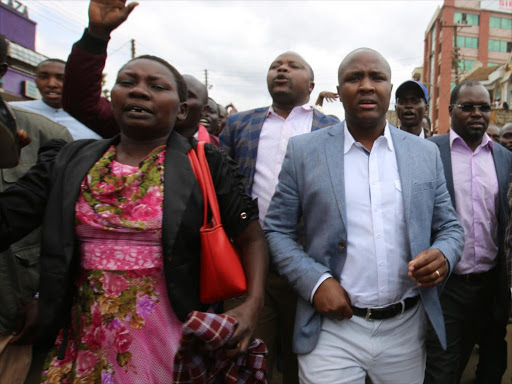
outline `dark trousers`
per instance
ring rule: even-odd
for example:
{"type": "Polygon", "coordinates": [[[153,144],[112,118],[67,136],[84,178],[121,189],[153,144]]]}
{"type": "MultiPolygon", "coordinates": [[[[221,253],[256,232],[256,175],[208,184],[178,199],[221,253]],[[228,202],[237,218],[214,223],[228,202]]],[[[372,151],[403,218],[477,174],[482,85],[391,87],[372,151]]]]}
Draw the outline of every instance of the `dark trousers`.
{"type": "MultiPolygon", "coordinates": [[[[292,344],[297,298],[295,291],[291,288],[285,279],[271,270],[269,274],[265,289],[265,302],[264,307],[260,314],[254,336],[263,340],[268,348],[267,363],[268,370],[267,377],[269,384],[278,384],[274,372],[278,364],[281,366],[283,384],[298,384],[298,363],[296,355],[292,352],[292,344]]],[[[244,299],[239,298],[229,300],[224,303],[224,309],[229,310],[240,304],[244,299]]]]}
{"type": "MultiPolygon", "coordinates": [[[[492,271],[475,278],[468,278],[453,274],[447,282],[441,296],[441,301],[445,322],[447,341],[447,349],[443,350],[434,330],[429,323],[426,342],[427,350],[427,358],[425,379],[424,384],[458,384],[474,347],[481,339],[485,332],[490,332],[490,321],[493,308],[494,296],[496,294],[495,275],[492,271]]],[[[489,364],[488,361],[495,361],[501,354],[502,344],[493,342],[485,344],[485,357],[484,361],[485,379],[482,383],[501,383],[501,377],[504,371],[495,364],[489,364]]],[[[494,341],[500,336],[503,343],[506,330],[506,324],[493,324],[494,341]]]]}

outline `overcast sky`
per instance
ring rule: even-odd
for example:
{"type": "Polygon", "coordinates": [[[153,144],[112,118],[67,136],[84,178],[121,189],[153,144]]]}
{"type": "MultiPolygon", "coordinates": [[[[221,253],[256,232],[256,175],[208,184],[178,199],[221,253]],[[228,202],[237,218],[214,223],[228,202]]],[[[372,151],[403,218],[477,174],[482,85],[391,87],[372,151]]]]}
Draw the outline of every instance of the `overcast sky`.
{"type": "MultiPolygon", "coordinates": [[[[302,55],[314,68],[316,85],[310,98],[313,103],[321,90],[334,90],[337,83],[337,67],[345,55],[354,49],[366,46],[381,52],[391,65],[394,88],[410,77],[414,68],[422,65],[425,30],[437,7],[442,5],[442,0],[364,1],[163,1],[142,0],[126,22],[113,33],[108,50],[109,55],[106,68],[108,84],[110,88],[120,66],[130,59],[130,39],[136,39],[136,54],[153,54],[165,58],[182,73],[190,74],[204,81],[204,69],[208,69],[211,96],[219,103],[227,104],[231,101],[241,110],[269,105],[271,100],[266,87],[266,73],[272,60],[282,52],[292,50],[302,55]]],[[[29,17],[38,23],[37,30],[36,50],[44,55],[66,59],[73,43],[79,39],[87,22],[88,1],[51,1],[21,0],[29,9],[29,17]]],[[[325,104],[326,112],[343,118],[342,104],[325,104]]]]}

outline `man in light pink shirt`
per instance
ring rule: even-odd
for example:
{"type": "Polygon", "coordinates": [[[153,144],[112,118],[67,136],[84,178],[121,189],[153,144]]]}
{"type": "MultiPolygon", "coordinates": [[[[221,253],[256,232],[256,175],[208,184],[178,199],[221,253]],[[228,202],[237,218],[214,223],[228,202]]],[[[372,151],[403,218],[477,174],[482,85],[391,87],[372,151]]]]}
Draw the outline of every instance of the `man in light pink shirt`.
{"type": "Polygon", "coordinates": [[[427,363],[425,383],[458,383],[475,344],[480,343],[480,360],[477,372],[477,383],[501,383],[501,378],[506,368],[506,346],[505,337],[510,301],[510,292],[508,288],[504,247],[504,236],[507,223],[507,192],[512,161],[512,154],[499,144],[492,141],[486,133],[490,119],[490,99],[488,91],[478,82],[468,81],[460,84],[453,89],[450,100],[450,111],[452,128],[449,134],[431,138],[439,147],[444,167],[447,185],[460,222],[465,230],[465,245],[461,260],[446,283],[441,298],[447,334],[447,349],[443,350],[430,328],[427,340],[427,363]]]}
{"type": "MultiPolygon", "coordinates": [[[[225,128],[220,135],[221,148],[237,162],[240,173],[245,176],[244,183],[247,193],[258,199],[259,217],[262,224],[266,215],[270,201],[275,190],[288,142],[291,137],[320,129],[338,123],[336,119],[326,116],[309,105],[310,95],[314,87],[314,74],[310,65],[299,55],[293,52],[285,52],[277,57],[270,65],[267,75],[267,86],[272,99],[272,106],[232,114],[228,117],[225,128]]],[[[292,351],[292,338],[297,297],[293,290],[271,264],[266,289],[265,306],[260,315],[258,326],[255,332],[256,337],[263,339],[269,350],[267,358],[268,366],[267,377],[270,384],[278,383],[277,377],[271,374],[278,359],[282,362],[282,382],[288,384],[298,383],[298,369],[296,356],[292,351]]],[[[232,306],[237,305],[232,302],[225,304],[232,306]]]]}

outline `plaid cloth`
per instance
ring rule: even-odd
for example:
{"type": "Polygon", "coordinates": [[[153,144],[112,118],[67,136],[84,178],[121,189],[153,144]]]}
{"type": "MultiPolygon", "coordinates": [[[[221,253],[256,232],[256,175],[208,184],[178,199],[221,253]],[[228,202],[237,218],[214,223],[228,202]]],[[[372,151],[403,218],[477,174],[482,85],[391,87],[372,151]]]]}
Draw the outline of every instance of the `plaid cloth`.
{"type": "Polygon", "coordinates": [[[267,349],[264,343],[258,339],[252,339],[247,355],[241,356],[229,357],[224,348],[234,332],[237,322],[235,318],[225,315],[192,311],[183,327],[181,346],[175,357],[174,364],[174,383],[185,384],[191,383],[198,384],[222,383],[233,384],[249,383],[248,384],[266,383],[266,359],[267,349]]]}

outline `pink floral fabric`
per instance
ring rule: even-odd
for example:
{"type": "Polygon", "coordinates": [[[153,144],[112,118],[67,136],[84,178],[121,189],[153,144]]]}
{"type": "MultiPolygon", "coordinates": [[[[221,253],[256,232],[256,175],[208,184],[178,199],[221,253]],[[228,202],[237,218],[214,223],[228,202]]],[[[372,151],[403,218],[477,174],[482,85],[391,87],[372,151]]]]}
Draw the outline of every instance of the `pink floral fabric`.
{"type": "Polygon", "coordinates": [[[115,162],[115,148],[111,147],[89,172],[81,187],[81,193],[76,205],[76,233],[80,243],[81,257],[81,273],[79,278],[65,352],[62,361],[58,357],[64,338],[64,329],[60,332],[54,348],[48,356],[43,375],[43,383],[99,383],[103,384],[126,383],[171,383],[173,379],[173,361],[180,342],[182,325],[172,310],[167,293],[163,269],[161,234],[163,191],[163,164],[166,147],[160,147],[147,156],[139,167],[132,167],[115,162]]]}

